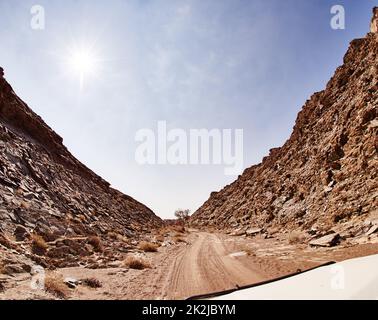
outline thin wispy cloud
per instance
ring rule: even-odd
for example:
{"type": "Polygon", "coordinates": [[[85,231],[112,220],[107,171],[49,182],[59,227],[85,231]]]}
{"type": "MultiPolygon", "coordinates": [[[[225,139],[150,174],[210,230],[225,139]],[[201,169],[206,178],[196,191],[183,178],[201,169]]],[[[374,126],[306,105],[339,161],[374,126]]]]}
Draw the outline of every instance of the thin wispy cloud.
{"type": "Polygon", "coordinates": [[[291,0],[283,2],[278,0],[234,1],[199,0],[187,1],[58,1],[40,1],[46,10],[46,30],[37,32],[30,29],[30,9],[34,1],[11,2],[0,1],[0,34],[3,49],[0,53],[0,65],[5,68],[6,76],[21,97],[58,132],[74,155],[118,188],[148,205],[158,214],[168,218],[179,207],[195,209],[203,203],[211,192],[219,189],[236,178],[224,175],[222,166],[139,166],[134,160],[135,132],[141,128],[155,128],[158,120],[166,120],[169,128],[219,128],[244,129],[246,167],[258,162],[271,148],[282,144],[289,135],[297,113],[310,94],[323,88],[336,66],[341,63],[342,55],[351,39],[364,35],[371,12],[371,1],[358,1],[358,11],[356,1],[342,1],[348,15],[346,30],[338,32],[330,28],[330,1],[318,1],[316,5],[309,1],[291,0]],[[83,90],[79,91],[78,78],[63,62],[67,57],[66,50],[74,45],[79,46],[86,44],[98,59],[94,73],[84,79],[83,90]]]}

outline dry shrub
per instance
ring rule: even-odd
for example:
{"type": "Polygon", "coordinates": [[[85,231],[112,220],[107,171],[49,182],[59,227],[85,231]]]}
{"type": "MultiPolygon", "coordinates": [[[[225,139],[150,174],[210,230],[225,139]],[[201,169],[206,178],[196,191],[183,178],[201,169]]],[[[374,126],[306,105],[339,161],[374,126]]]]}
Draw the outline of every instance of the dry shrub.
{"type": "Polygon", "coordinates": [[[184,226],[180,225],[171,225],[173,226],[169,226],[169,229],[170,231],[182,234],[186,232],[186,230],[184,226]]]}
{"type": "Polygon", "coordinates": [[[151,268],[150,264],[146,261],[140,258],[132,256],[130,256],[125,259],[124,264],[127,267],[133,269],[142,270],[146,268],[151,268]]]}
{"type": "Polygon", "coordinates": [[[123,242],[127,244],[129,243],[129,239],[126,237],[120,234],[117,234],[117,240],[121,242],[123,242]]]}
{"type": "Polygon", "coordinates": [[[170,225],[160,228],[158,232],[160,236],[168,235],[171,233],[178,233],[181,235],[185,233],[186,231],[185,227],[181,225],[170,225]]]}
{"type": "Polygon", "coordinates": [[[156,236],[155,235],[155,240],[158,242],[164,242],[165,238],[164,236],[160,235],[156,236]]]}
{"type": "Polygon", "coordinates": [[[158,235],[161,236],[165,236],[169,234],[169,231],[167,227],[163,227],[158,230],[158,235]]]}
{"type": "Polygon", "coordinates": [[[185,233],[186,231],[185,227],[180,225],[175,225],[173,229],[175,231],[181,233],[185,233]]]}
{"type": "Polygon", "coordinates": [[[45,282],[45,291],[55,296],[60,299],[67,299],[67,298],[69,294],[69,290],[64,282],[63,277],[60,275],[53,273],[46,275],[45,282]]]}
{"type": "Polygon", "coordinates": [[[26,210],[30,209],[31,206],[30,203],[29,203],[25,201],[21,201],[20,206],[21,208],[26,210]]]}
{"type": "Polygon", "coordinates": [[[103,250],[103,246],[101,240],[98,236],[90,236],[88,239],[88,243],[93,247],[95,251],[100,252],[104,251],[103,250]]]}
{"type": "Polygon", "coordinates": [[[46,252],[48,248],[48,246],[46,242],[42,236],[36,234],[32,234],[31,236],[32,242],[32,246],[31,248],[33,253],[39,255],[44,255],[46,252]]]}
{"type": "Polygon", "coordinates": [[[184,233],[178,232],[174,232],[173,235],[173,237],[180,237],[184,236],[184,233]]]}
{"type": "Polygon", "coordinates": [[[120,242],[128,243],[128,238],[124,236],[121,234],[114,232],[111,231],[107,233],[108,237],[112,239],[112,240],[116,240],[120,242]]]}
{"type": "Polygon", "coordinates": [[[98,279],[94,278],[85,278],[87,279],[83,279],[82,282],[85,285],[92,288],[101,288],[102,286],[102,284],[98,279]]]}
{"type": "Polygon", "coordinates": [[[158,250],[158,246],[155,244],[150,242],[142,241],[139,245],[139,249],[143,250],[145,252],[157,252],[158,250]]]}
{"type": "Polygon", "coordinates": [[[183,238],[177,235],[175,237],[174,235],[173,241],[176,243],[187,243],[183,238]]]}
{"type": "Polygon", "coordinates": [[[297,231],[291,231],[288,236],[288,240],[289,244],[296,244],[303,243],[305,239],[304,235],[301,232],[297,231]]]}
{"type": "Polygon", "coordinates": [[[252,249],[249,247],[245,245],[246,246],[242,246],[241,249],[241,251],[245,252],[248,256],[255,256],[255,254],[254,254],[252,249]]]}

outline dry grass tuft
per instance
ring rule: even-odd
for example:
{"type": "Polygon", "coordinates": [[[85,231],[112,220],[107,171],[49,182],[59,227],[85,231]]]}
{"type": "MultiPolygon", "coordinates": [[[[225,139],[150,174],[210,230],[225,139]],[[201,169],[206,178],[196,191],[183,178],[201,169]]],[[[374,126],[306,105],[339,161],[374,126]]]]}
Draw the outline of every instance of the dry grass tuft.
{"type": "Polygon", "coordinates": [[[186,231],[185,227],[180,225],[174,225],[172,229],[177,232],[180,233],[185,233],[186,231]]]}
{"type": "Polygon", "coordinates": [[[85,285],[91,288],[101,288],[102,286],[102,284],[98,279],[94,278],[85,278],[87,279],[83,279],[82,282],[85,285]]]}
{"type": "Polygon", "coordinates": [[[117,234],[117,240],[121,242],[123,242],[127,244],[129,243],[129,239],[127,237],[120,234],[117,234]]]}
{"type": "Polygon", "coordinates": [[[107,236],[113,240],[120,241],[118,242],[123,242],[127,244],[129,242],[128,238],[124,236],[121,234],[114,232],[111,231],[107,233],[107,236]]]}
{"type": "Polygon", "coordinates": [[[182,234],[186,233],[186,230],[184,226],[180,225],[170,225],[163,227],[158,230],[159,235],[164,236],[166,236],[173,233],[178,233],[182,235],[182,234]]]}
{"type": "Polygon", "coordinates": [[[104,251],[103,250],[103,246],[101,240],[98,236],[90,236],[87,241],[93,247],[95,251],[100,252],[104,251]]]}
{"type": "Polygon", "coordinates": [[[20,206],[22,209],[29,210],[31,206],[30,203],[29,203],[25,201],[21,201],[20,206]]]}
{"type": "Polygon", "coordinates": [[[183,239],[183,238],[178,235],[177,235],[173,237],[173,241],[176,243],[187,243],[187,241],[183,239]]]}
{"type": "Polygon", "coordinates": [[[60,275],[53,273],[46,275],[45,282],[45,291],[55,296],[60,299],[67,299],[69,295],[69,290],[64,282],[63,277],[60,275]]]}
{"type": "Polygon", "coordinates": [[[184,233],[180,232],[174,232],[173,235],[173,237],[181,237],[185,235],[184,233]]]}
{"type": "Polygon", "coordinates": [[[144,251],[145,252],[157,252],[158,250],[158,245],[155,244],[150,242],[142,241],[139,245],[139,249],[144,251]]]}
{"type": "Polygon", "coordinates": [[[165,237],[161,235],[157,235],[159,236],[155,236],[155,240],[158,242],[164,242],[165,241],[165,237]]]}
{"type": "Polygon", "coordinates": [[[163,237],[167,235],[168,235],[169,232],[166,227],[164,227],[160,228],[157,232],[159,237],[160,236],[164,236],[163,237]]]}
{"type": "Polygon", "coordinates": [[[255,254],[254,254],[252,249],[246,245],[245,245],[241,247],[241,251],[245,252],[248,256],[255,256],[255,254]]]}
{"type": "Polygon", "coordinates": [[[48,248],[48,246],[46,242],[41,235],[33,234],[31,236],[32,241],[31,248],[33,253],[39,255],[44,255],[46,252],[48,248]]]}
{"type": "Polygon", "coordinates": [[[288,240],[289,244],[296,244],[303,243],[305,239],[305,237],[302,232],[296,231],[291,231],[288,236],[288,240]]]}
{"type": "Polygon", "coordinates": [[[133,256],[130,256],[125,259],[124,264],[127,267],[133,269],[142,270],[146,268],[151,268],[151,266],[148,262],[144,260],[133,256]]]}

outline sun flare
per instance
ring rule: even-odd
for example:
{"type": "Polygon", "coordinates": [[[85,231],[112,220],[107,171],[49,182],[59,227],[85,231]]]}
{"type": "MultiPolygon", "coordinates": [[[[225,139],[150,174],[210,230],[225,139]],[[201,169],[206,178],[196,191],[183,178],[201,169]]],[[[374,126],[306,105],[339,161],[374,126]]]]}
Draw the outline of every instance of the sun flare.
{"type": "Polygon", "coordinates": [[[84,51],[80,51],[75,53],[74,54],[71,58],[71,62],[73,67],[77,72],[82,73],[92,73],[95,67],[95,61],[93,57],[88,52],[84,51]]]}
{"type": "Polygon", "coordinates": [[[84,78],[94,74],[96,70],[97,66],[97,60],[94,54],[90,50],[86,49],[78,49],[72,51],[69,56],[68,61],[71,70],[75,75],[79,77],[80,81],[80,86],[82,89],[84,82],[84,78]]]}

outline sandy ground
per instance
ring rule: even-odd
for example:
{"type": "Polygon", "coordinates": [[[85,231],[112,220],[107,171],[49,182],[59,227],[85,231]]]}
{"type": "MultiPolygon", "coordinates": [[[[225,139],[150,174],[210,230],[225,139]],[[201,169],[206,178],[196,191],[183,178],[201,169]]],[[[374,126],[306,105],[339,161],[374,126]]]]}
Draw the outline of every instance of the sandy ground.
{"type": "MultiPolygon", "coordinates": [[[[144,258],[148,260],[152,267],[144,270],[135,270],[122,267],[107,269],[67,268],[55,271],[65,277],[71,277],[79,280],[92,277],[98,279],[102,284],[101,288],[94,289],[81,285],[69,290],[68,299],[184,299],[194,295],[202,294],[229,289],[270,279],[316,266],[329,261],[340,261],[350,258],[378,253],[378,244],[372,244],[353,246],[342,246],[335,248],[314,249],[306,245],[288,245],[287,242],[274,239],[236,237],[220,234],[201,232],[191,232],[185,239],[186,243],[168,247],[161,247],[157,253],[150,253],[144,254],[144,258]]],[[[6,280],[6,287],[4,292],[0,293],[0,299],[54,299],[55,297],[42,290],[31,289],[31,276],[27,274],[21,274],[6,280]]]]}
{"type": "Polygon", "coordinates": [[[171,263],[165,285],[162,292],[163,298],[175,299],[176,298],[183,298],[198,294],[220,290],[224,290],[244,284],[252,283],[262,280],[263,276],[253,264],[249,264],[235,257],[228,255],[234,251],[228,249],[226,242],[221,239],[219,235],[206,233],[194,233],[189,239],[191,244],[179,251],[171,263]]]}

